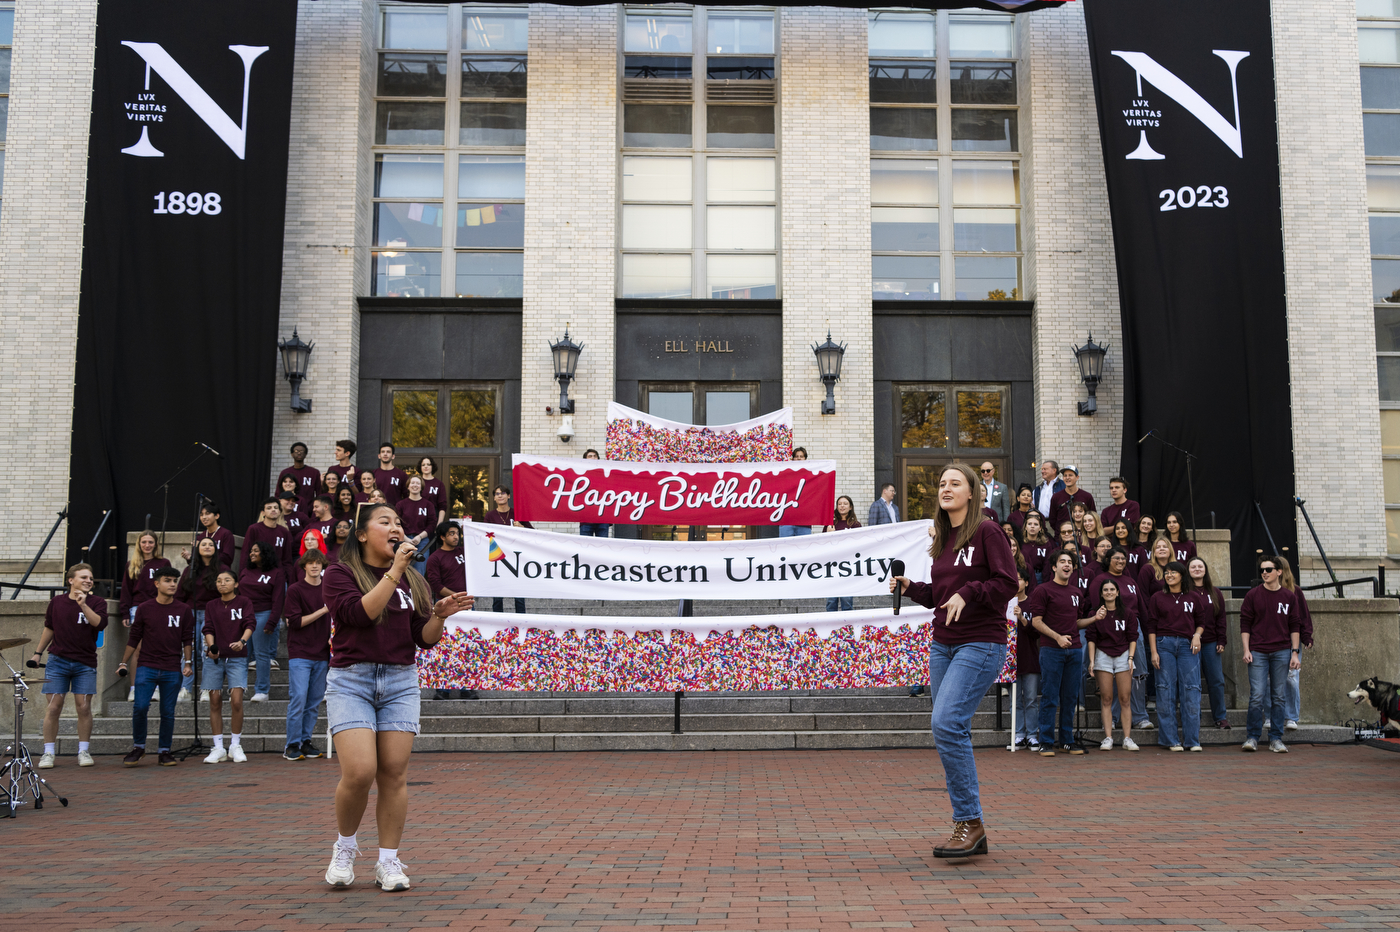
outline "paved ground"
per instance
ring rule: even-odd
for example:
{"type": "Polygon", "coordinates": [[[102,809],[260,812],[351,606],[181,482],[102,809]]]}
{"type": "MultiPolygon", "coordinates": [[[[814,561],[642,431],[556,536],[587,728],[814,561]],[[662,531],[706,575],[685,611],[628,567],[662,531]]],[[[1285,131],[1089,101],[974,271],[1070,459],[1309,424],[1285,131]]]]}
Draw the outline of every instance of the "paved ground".
{"type": "Polygon", "coordinates": [[[334,832],[329,802],[337,767],[324,760],[292,764],[266,753],[245,763],[123,770],[111,756],[80,772],[67,757],[49,774],[71,801],[0,824],[5,859],[0,904],[6,930],[129,930],[477,929],[486,930],[727,930],[900,928],[989,930],[1400,929],[1400,888],[1394,810],[1400,786],[1400,756],[1367,748],[1296,745],[1288,756],[1211,749],[1199,756],[1150,750],[1043,759],[1026,753],[978,752],[991,833],[991,856],[967,862],[937,862],[929,848],[946,834],[948,805],[933,751],[767,751],[702,753],[418,754],[412,762],[412,813],[402,853],[416,886],[402,895],[374,889],[372,802],[356,887],[335,892],[321,882],[334,832]]]}

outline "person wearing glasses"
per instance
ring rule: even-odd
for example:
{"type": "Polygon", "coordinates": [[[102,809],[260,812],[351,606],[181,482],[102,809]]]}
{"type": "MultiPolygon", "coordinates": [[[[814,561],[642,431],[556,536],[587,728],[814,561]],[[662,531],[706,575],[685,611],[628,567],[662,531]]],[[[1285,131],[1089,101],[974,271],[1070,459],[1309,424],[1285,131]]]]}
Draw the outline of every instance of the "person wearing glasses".
{"type": "Polygon", "coordinates": [[[980,476],[984,489],[984,506],[995,512],[998,523],[1003,523],[1008,520],[1011,508],[1010,494],[1008,486],[995,480],[995,466],[990,462],[982,462],[980,469],[980,476]]]}
{"type": "Polygon", "coordinates": [[[1246,595],[1239,611],[1243,658],[1249,671],[1250,695],[1246,724],[1247,736],[1241,751],[1256,752],[1262,733],[1265,696],[1270,699],[1270,752],[1287,753],[1283,738],[1288,671],[1301,669],[1301,613],[1297,595],[1283,586],[1279,557],[1263,556],[1258,565],[1262,583],[1246,595]]]}

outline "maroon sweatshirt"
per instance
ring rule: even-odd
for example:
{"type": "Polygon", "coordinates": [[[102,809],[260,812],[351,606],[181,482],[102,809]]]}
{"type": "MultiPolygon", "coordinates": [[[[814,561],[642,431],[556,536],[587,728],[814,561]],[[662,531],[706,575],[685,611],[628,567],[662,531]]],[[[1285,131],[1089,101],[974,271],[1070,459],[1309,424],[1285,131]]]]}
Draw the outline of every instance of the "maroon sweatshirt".
{"type": "Polygon", "coordinates": [[[466,592],[465,561],[464,549],[460,546],[454,550],[439,549],[433,552],[428,558],[425,569],[425,576],[434,599],[442,597],[441,593],[444,588],[454,592],[466,592]]]}
{"type": "Polygon", "coordinates": [[[1095,504],[1092,496],[1085,488],[1079,487],[1072,496],[1064,489],[1055,493],[1051,500],[1050,511],[1052,523],[1056,526],[1068,520],[1072,520],[1071,510],[1073,502],[1080,502],[1084,504],[1087,511],[1095,511],[1095,504]]]}
{"type": "Polygon", "coordinates": [[[302,626],[302,618],[319,610],[325,606],[323,584],[312,585],[303,580],[288,588],[286,599],[286,615],[288,622],[288,658],[327,662],[330,658],[329,640],[331,635],[331,625],[329,612],[309,624],[302,626]]]}
{"type": "MultiPolygon", "coordinates": [[[[423,640],[423,632],[432,606],[417,610],[413,604],[407,576],[399,580],[396,593],[390,597],[385,611],[386,619],[381,625],[367,615],[362,604],[363,594],[358,587],[349,568],[337,563],[324,571],[322,587],[332,620],[331,666],[346,667],[359,663],[410,665],[415,663],[415,646],[426,650],[433,646],[423,640]]],[[[382,579],[387,569],[365,565],[374,580],[382,579]]]]}
{"type": "Polygon", "coordinates": [[[1046,557],[1049,551],[1050,544],[1045,542],[1027,542],[1020,546],[1022,556],[1031,572],[1038,576],[1042,571],[1046,557]]]}
{"type": "Polygon", "coordinates": [[[122,572],[122,581],[119,602],[120,613],[125,618],[130,618],[130,609],[156,597],[156,591],[154,580],[154,571],[171,566],[171,562],[161,556],[144,562],[141,569],[133,580],[124,565],[122,572]]]}
{"type": "Polygon", "coordinates": [[[394,467],[386,470],[379,468],[373,470],[376,486],[384,493],[387,503],[393,506],[407,496],[407,476],[403,470],[394,467]]]}
{"type": "Polygon", "coordinates": [[[1191,639],[1198,628],[1204,628],[1211,620],[1207,618],[1213,613],[1204,596],[1200,591],[1189,591],[1181,593],[1171,593],[1164,590],[1156,593],[1149,599],[1145,620],[1146,634],[1160,637],[1178,637],[1191,639]]]}
{"type": "Polygon", "coordinates": [[[196,546],[201,539],[209,538],[214,541],[217,555],[224,566],[233,566],[235,543],[233,532],[224,527],[220,527],[215,531],[211,533],[206,530],[198,533],[193,541],[196,546]]]}
{"type": "Polygon", "coordinates": [[[241,639],[244,631],[253,632],[256,626],[255,609],[247,597],[237,593],[232,600],[226,601],[219,598],[206,605],[205,612],[204,634],[213,636],[215,644],[218,648],[220,659],[248,657],[247,648],[235,650],[229,645],[241,639]]]}
{"type": "Polygon", "coordinates": [[[426,498],[422,498],[416,502],[405,496],[394,506],[400,516],[404,530],[410,536],[415,536],[420,533],[432,531],[436,525],[436,516],[435,505],[426,498]]]}
{"type": "MultiPolygon", "coordinates": [[[[1073,583],[1062,585],[1052,579],[1035,590],[1023,605],[1023,609],[1034,617],[1039,617],[1054,632],[1071,637],[1070,649],[1079,648],[1081,643],[1077,621],[1080,616],[1080,606],[1083,602],[1078,589],[1073,583]]],[[[1041,646],[1056,647],[1052,641],[1047,641],[1041,646]]]]}
{"type": "Polygon", "coordinates": [[[335,473],[339,478],[340,485],[349,484],[354,488],[358,489],[359,485],[358,476],[360,471],[352,463],[344,467],[337,465],[332,465],[325,470],[325,473],[335,473]]]}
{"type": "MultiPolygon", "coordinates": [[[[967,544],[961,550],[948,545],[932,564],[931,583],[911,582],[906,594],[912,600],[935,610],[933,638],[941,643],[951,645],[974,642],[1006,644],[1006,611],[1008,602],[1015,597],[1018,587],[1018,577],[1013,555],[1003,532],[995,522],[984,520],[976,528],[967,544]],[[947,612],[939,607],[955,594],[960,595],[966,604],[959,619],[951,625],[947,624],[947,612]]],[[[958,529],[953,528],[954,540],[958,529]]]]}
{"type": "Polygon", "coordinates": [[[247,598],[257,612],[270,611],[270,616],[264,628],[265,632],[273,630],[282,615],[286,590],[284,573],[280,567],[271,569],[258,569],[249,567],[240,574],[238,591],[241,596],[247,598]]]}
{"type": "MultiPolygon", "coordinates": [[[[1027,675],[1040,673],[1039,656],[1040,639],[1038,631],[1028,623],[1021,624],[1018,618],[1016,647],[1017,669],[1018,678],[1027,675]]],[[[1027,606],[1028,597],[1019,601],[1020,608],[1024,611],[1027,606]]]]}
{"type": "Polygon", "coordinates": [[[302,536],[308,526],[306,517],[297,513],[282,516],[287,525],[286,543],[279,557],[279,564],[284,567],[292,567],[301,554],[300,548],[302,536]]]}
{"type": "Polygon", "coordinates": [[[1140,575],[1141,569],[1150,561],[1150,555],[1145,547],[1139,545],[1127,550],[1128,566],[1128,572],[1138,576],[1140,582],[1140,575]]]}
{"type": "Polygon", "coordinates": [[[1157,593],[1165,590],[1165,581],[1157,577],[1150,562],[1146,562],[1142,567],[1138,577],[1140,594],[1144,600],[1148,600],[1157,593]]]}
{"type": "Polygon", "coordinates": [[[296,541],[296,536],[289,529],[278,525],[269,528],[260,520],[250,525],[245,533],[242,548],[242,569],[246,570],[249,566],[249,556],[253,544],[257,543],[274,551],[279,562],[284,563],[288,540],[296,541]]]}
{"type": "Polygon", "coordinates": [[[1032,511],[1023,512],[1019,510],[1019,502],[1016,508],[1009,512],[1008,517],[1008,521],[1017,529],[1018,533],[1022,531],[1026,517],[1032,511]]]}
{"type": "Polygon", "coordinates": [[[78,603],[65,592],[52,599],[46,608],[44,626],[54,632],[49,649],[49,654],[91,667],[97,667],[96,645],[98,634],[108,625],[107,606],[105,599],[90,593],[84,601],[99,616],[100,622],[94,626],[82,611],[78,603]]]}
{"type": "Polygon", "coordinates": [[[1083,629],[1086,640],[1094,643],[1098,650],[1112,657],[1119,657],[1128,651],[1130,645],[1137,641],[1139,630],[1139,622],[1120,605],[1116,610],[1107,614],[1104,618],[1095,621],[1083,629]]]}
{"type": "Polygon", "coordinates": [[[433,503],[437,513],[445,513],[448,508],[447,488],[443,480],[436,478],[423,480],[422,497],[433,503]]]}
{"type": "Polygon", "coordinates": [[[1144,601],[1139,598],[1140,590],[1137,582],[1126,572],[1120,576],[1114,576],[1106,571],[1096,575],[1089,585],[1088,596],[1088,605],[1096,611],[1101,604],[1101,587],[1104,581],[1113,581],[1119,589],[1119,602],[1130,618],[1137,622],[1141,621],[1144,601]]]}
{"type": "Polygon", "coordinates": [[[1174,553],[1174,559],[1179,562],[1186,564],[1197,555],[1196,544],[1192,541],[1178,541],[1172,542],[1174,553]]]}
{"type": "MultiPolygon", "coordinates": [[[[504,513],[500,512],[493,507],[485,512],[484,523],[488,523],[509,526],[516,520],[513,508],[504,513]]],[[[520,522],[523,527],[533,529],[532,523],[528,522],[520,522]]]]}
{"type": "Polygon", "coordinates": [[[136,615],[128,633],[128,646],[141,648],[136,663],[141,667],[178,672],[182,669],[182,645],[192,645],[194,638],[194,618],[192,608],[178,600],[162,606],[154,597],[137,607],[136,615]]]}
{"type": "Polygon", "coordinates": [[[1121,518],[1125,518],[1135,529],[1141,515],[1139,503],[1125,499],[1124,504],[1120,505],[1111,503],[1104,508],[1101,514],[1102,522],[1105,528],[1110,528],[1121,518]]]}
{"type": "Polygon", "coordinates": [[[1212,600],[1210,595],[1203,590],[1193,590],[1200,594],[1209,603],[1204,621],[1204,631],[1202,637],[1203,646],[1208,644],[1215,643],[1223,646],[1227,644],[1227,620],[1223,597],[1219,588],[1213,587],[1212,592],[1216,598],[1212,600]],[[1219,599],[1219,608],[1216,607],[1216,599],[1219,599]]]}
{"type": "MultiPolygon", "coordinates": [[[[182,572],[176,596],[182,601],[192,606],[197,612],[205,610],[207,603],[220,597],[212,580],[207,580],[210,585],[206,586],[207,573],[195,575],[196,565],[192,562],[182,572]]],[[[215,578],[223,567],[215,557],[215,578]]]]}
{"type": "Polygon", "coordinates": [[[1269,653],[1280,650],[1292,649],[1291,632],[1299,632],[1301,641],[1301,613],[1296,593],[1283,588],[1271,592],[1262,584],[1249,591],[1243,601],[1240,612],[1240,632],[1250,634],[1250,652],[1269,653]]]}

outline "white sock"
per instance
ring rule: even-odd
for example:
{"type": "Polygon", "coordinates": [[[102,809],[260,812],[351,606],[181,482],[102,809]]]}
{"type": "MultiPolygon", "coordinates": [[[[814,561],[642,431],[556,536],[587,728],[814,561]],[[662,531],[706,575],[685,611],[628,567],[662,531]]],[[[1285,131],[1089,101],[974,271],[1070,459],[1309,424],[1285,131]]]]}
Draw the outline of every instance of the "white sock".
{"type": "Polygon", "coordinates": [[[357,848],[357,834],[353,834],[349,836],[338,835],[336,845],[342,847],[357,848]]]}
{"type": "Polygon", "coordinates": [[[231,746],[235,747],[241,745],[241,733],[231,733],[231,746]]]}
{"type": "Polygon", "coordinates": [[[382,863],[397,859],[398,849],[396,848],[392,849],[388,848],[380,847],[379,852],[379,862],[382,863]]]}
{"type": "Polygon", "coordinates": [[[78,745],[78,749],[79,753],[83,753],[88,752],[90,746],[90,742],[86,741],[80,741],[78,745]]]}
{"type": "Polygon", "coordinates": [[[214,736],[213,741],[213,746],[215,750],[222,750],[224,747],[224,742],[222,734],[214,736]]]}
{"type": "Polygon", "coordinates": [[[56,742],[46,742],[44,745],[44,754],[48,754],[51,755],[56,754],[56,742]]]}

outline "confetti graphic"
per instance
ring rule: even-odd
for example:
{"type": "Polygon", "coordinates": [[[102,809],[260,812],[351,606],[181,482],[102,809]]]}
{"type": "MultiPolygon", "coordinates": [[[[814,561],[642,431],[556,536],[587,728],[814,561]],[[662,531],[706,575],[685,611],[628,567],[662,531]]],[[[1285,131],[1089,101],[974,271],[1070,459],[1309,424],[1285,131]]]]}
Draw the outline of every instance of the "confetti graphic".
{"type": "Polygon", "coordinates": [[[739,433],[717,431],[708,427],[691,427],[676,429],[657,427],[642,421],[623,419],[609,422],[607,426],[606,459],[651,462],[706,463],[776,462],[791,460],[792,450],[792,428],[784,425],[761,425],[739,433]]]}

